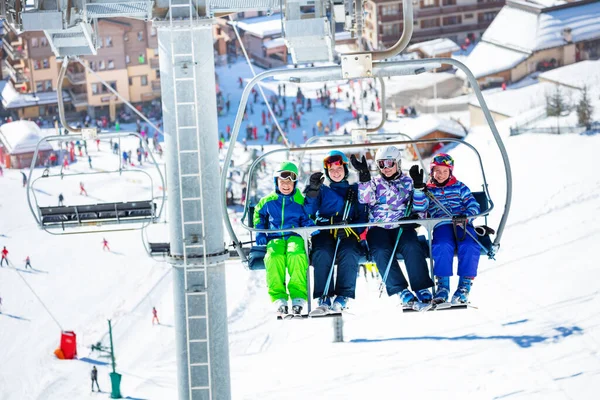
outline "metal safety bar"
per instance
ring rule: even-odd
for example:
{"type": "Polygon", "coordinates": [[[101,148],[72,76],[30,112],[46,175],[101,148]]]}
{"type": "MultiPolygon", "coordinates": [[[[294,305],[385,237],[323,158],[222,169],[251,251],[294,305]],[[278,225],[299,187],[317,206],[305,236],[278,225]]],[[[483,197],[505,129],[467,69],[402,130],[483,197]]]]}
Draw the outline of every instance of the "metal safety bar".
{"type": "MultiPolygon", "coordinates": [[[[512,200],[512,175],[507,152],[475,77],[467,67],[459,61],[449,58],[434,58],[425,60],[406,60],[391,62],[378,62],[373,65],[372,76],[377,77],[404,75],[412,69],[414,74],[428,66],[447,64],[453,65],[464,72],[478,100],[503,159],[507,187],[504,210],[499,224],[493,245],[496,250],[500,246],[500,242],[507,220],[512,200]]],[[[230,143],[235,143],[240,129],[244,110],[253,87],[259,82],[267,78],[275,77],[297,83],[304,82],[343,80],[341,66],[336,66],[299,69],[268,70],[258,75],[248,82],[243,91],[233,128],[230,143]]],[[[226,216],[225,225],[241,258],[245,257],[228,216],[226,200],[226,188],[229,164],[233,154],[234,146],[230,145],[224,161],[221,179],[222,208],[226,216]]],[[[307,151],[303,149],[287,149],[287,151],[307,151]]],[[[348,145],[348,147],[358,147],[364,145],[348,145]]],[[[331,146],[320,149],[329,150],[331,146]]],[[[461,141],[462,144],[468,144],[461,141]]]]}

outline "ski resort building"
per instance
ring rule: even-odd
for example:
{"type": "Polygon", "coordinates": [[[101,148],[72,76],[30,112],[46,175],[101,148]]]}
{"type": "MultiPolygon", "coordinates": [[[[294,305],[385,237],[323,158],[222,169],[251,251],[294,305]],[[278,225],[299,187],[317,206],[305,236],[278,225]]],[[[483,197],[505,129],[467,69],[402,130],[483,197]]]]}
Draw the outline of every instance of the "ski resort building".
{"type": "MultiPolygon", "coordinates": [[[[7,168],[21,169],[30,167],[35,149],[42,136],[41,130],[36,123],[29,121],[15,121],[0,126],[0,159],[7,168]]],[[[49,143],[45,142],[40,145],[38,159],[38,165],[42,165],[49,157],[54,150],[49,143]]]]}

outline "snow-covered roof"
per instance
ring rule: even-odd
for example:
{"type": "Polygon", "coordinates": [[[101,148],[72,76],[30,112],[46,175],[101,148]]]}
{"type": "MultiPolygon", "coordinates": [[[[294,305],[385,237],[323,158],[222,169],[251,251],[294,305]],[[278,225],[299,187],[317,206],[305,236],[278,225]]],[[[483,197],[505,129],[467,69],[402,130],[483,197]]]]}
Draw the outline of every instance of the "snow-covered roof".
{"type": "Polygon", "coordinates": [[[552,82],[565,86],[582,89],[585,86],[589,86],[600,87],[600,60],[586,60],[545,72],[539,75],[540,80],[552,82]]]}
{"type": "Polygon", "coordinates": [[[428,114],[424,114],[414,118],[407,117],[394,120],[387,121],[385,125],[385,132],[398,132],[406,134],[413,139],[419,139],[437,130],[442,131],[460,138],[465,137],[465,133],[460,124],[455,121],[428,114]]]}
{"type": "Polygon", "coordinates": [[[265,36],[282,35],[282,31],[281,18],[280,14],[272,14],[274,15],[246,19],[238,21],[230,21],[229,24],[236,23],[238,28],[248,33],[261,38],[265,37],[265,36]]]}
{"type": "Polygon", "coordinates": [[[508,3],[498,14],[482,36],[482,41],[525,52],[532,52],[563,45],[567,43],[563,35],[563,31],[566,27],[571,29],[572,42],[576,43],[582,41],[600,38],[600,2],[581,4],[574,2],[567,7],[546,11],[542,9],[524,9],[515,4],[508,3]]]}
{"type": "MultiPolygon", "coordinates": [[[[476,46],[468,57],[464,61],[466,66],[469,68],[476,78],[482,77],[508,70],[516,66],[528,58],[529,54],[525,52],[514,50],[483,41],[481,41],[476,46]]],[[[464,76],[463,71],[458,71],[459,76],[464,76]]]]}
{"type": "MultiPolygon", "coordinates": [[[[520,114],[539,107],[545,107],[546,103],[546,96],[552,93],[555,89],[557,85],[546,82],[542,82],[514,89],[504,90],[490,90],[484,92],[484,99],[490,111],[510,117],[516,116],[520,114]]],[[[565,97],[573,99],[577,98],[576,91],[566,88],[562,88],[561,91],[565,97]]],[[[468,104],[479,107],[479,103],[475,97],[468,104]]]]}
{"type": "Polygon", "coordinates": [[[285,39],[282,37],[278,38],[277,38],[269,40],[263,43],[263,47],[267,49],[276,48],[280,47],[285,46],[285,39]]]}
{"type": "MultiPolygon", "coordinates": [[[[0,96],[2,101],[2,105],[6,108],[17,108],[26,107],[49,104],[57,104],[57,91],[48,92],[28,93],[20,93],[16,90],[11,82],[6,82],[0,92],[0,96]]],[[[67,92],[63,90],[63,98],[64,102],[70,102],[71,100],[70,96],[67,92]]]]}
{"type": "Polygon", "coordinates": [[[451,40],[447,38],[441,38],[437,39],[428,41],[414,44],[408,47],[408,51],[414,51],[419,50],[429,57],[434,57],[444,53],[449,53],[454,52],[459,50],[460,48],[456,43],[451,40]]]}
{"type": "MultiPolygon", "coordinates": [[[[42,136],[44,136],[36,123],[29,121],[21,120],[4,124],[0,126],[0,140],[4,145],[10,154],[19,154],[33,152],[42,136]]],[[[47,142],[43,142],[40,146],[40,151],[53,150],[52,146],[47,142]]]]}

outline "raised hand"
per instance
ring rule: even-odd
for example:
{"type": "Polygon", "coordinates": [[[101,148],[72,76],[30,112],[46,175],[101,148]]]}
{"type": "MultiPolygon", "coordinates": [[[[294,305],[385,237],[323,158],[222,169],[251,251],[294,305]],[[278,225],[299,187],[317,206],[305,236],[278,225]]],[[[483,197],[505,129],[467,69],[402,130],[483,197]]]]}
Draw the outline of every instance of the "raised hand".
{"type": "Polygon", "coordinates": [[[358,160],[353,153],[351,156],[351,163],[354,168],[358,171],[359,175],[359,181],[362,182],[368,182],[371,180],[371,176],[369,171],[368,166],[366,159],[364,155],[362,156],[361,161],[358,161],[358,160]]]}
{"type": "Polygon", "coordinates": [[[306,189],[305,193],[307,197],[311,197],[312,198],[317,197],[324,180],[324,177],[322,172],[316,172],[311,175],[309,180],[309,184],[306,189]]]}
{"type": "Polygon", "coordinates": [[[410,176],[412,179],[414,184],[414,188],[417,189],[422,189],[425,187],[424,180],[424,174],[423,169],[420,169],[418,165],[414,165],[410,168],[409,172],[410,176]]]}

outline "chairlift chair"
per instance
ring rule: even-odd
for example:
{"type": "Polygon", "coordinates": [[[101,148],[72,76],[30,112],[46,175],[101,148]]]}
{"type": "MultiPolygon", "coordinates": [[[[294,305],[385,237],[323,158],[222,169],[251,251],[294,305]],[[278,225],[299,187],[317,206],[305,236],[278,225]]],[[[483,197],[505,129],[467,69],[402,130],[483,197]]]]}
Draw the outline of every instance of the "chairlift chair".
{"type": "MultiPolygon", "coordinates": [[[[58,142],[82,140],[88,138],[83,134],[72,134],[44,137],[38,142],[34,153],[27,183],[27,196],[29,207],[39,227],[49,233],[58,234],[93,233],[119,231],[140,229],[159,220],[164,208],[166,194],[163,190],[163,195],[155,198],[151,195],[149,199],[123,202],[112,202],[89,205],[89,204],[62,206],[40,206],[34,188],[35,183],[39,180],[70,177],[86,175],[135,173],[147,176],[150,182],[150,193],[154,193],[154,179],[147,171],[128,168],[122,168],[120,155],[118,168],[111,171],[81,172],[65,174],[61,167],[60,173],[53,173],[47,168],[42,175],[34,179],[34,167],[38,161],[40,145],[45,142],[57,141],[58,142]]],[[[140,140],[144,149],[148,152],[161,182],[161,186],[165,187],[164,178],[159,166],[147,145],[140,135],[134,132],[121,132],[115,133],[101,134],[104,139],[119,139],[124,137],[133,136],[140,140]]]]}

